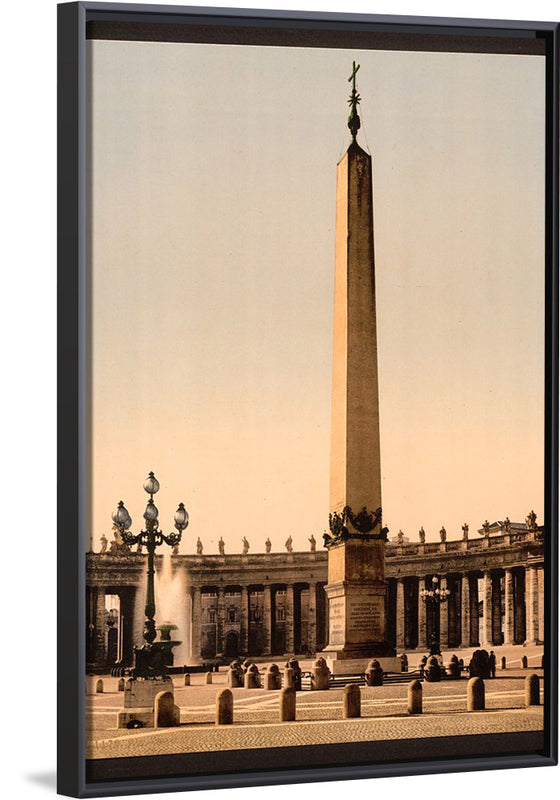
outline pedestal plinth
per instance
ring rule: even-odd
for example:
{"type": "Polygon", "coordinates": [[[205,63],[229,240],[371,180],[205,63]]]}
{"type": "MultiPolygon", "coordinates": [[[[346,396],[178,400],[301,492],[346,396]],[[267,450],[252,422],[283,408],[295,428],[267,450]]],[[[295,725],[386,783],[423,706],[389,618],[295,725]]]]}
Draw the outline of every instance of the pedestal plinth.
{"type": "Polygon", "coordinates": [[[376,657],[387,671],[400,670],[395,650],[386,642],[386,584],[383,578],[384,570],[384,551],[385,543],[382,539],[357,535],[339,543],[329,546],[328,583],[325,589],[329,604],[329,642],[322,654],[327,660],[333,674],[356,674],[364,671],[369,660],[376,657]]]}
{"type": "Polygon", "coordinates": [[[162,691],[173,691],[172,679],[166,675],[161,677],[144,679],[140,678],[132,678],[125,682],[124,697],[124,710],[118,713],[117,722],[117,728],[140,727],[154,727],[154,703],[156,695],[162,691]]]}

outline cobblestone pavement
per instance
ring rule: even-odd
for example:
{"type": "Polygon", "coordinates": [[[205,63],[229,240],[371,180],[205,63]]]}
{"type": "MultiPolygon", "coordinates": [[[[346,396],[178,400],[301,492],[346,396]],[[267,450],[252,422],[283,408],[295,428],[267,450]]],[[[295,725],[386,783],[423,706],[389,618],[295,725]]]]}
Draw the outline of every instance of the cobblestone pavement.
{"type": "Polygon", "coordinates": [[[87,696],[88,758],[100,758],[282,746],[390,739],[541,730],[543,726],[542,707],[524,708],[524,679],[528,672],[509,670],[493,680],[486,680],[486,711],[466,713],[466,680],[423,685],[424,711],[423,716],[409,717],[406,711],[407,684],[362,688],[362,719],[342,720],[342,689],[334,689],[324,692],[302,692],[297,695],[297,722],[278,724],[278,691],[234,689],[234,726],[214,727],[215,694],[225,685],[225,673],[213,674],[213,685],[205,685],[203,674],[193,676],[193,686],[183,687],[178,677],[174,680],[175,702],[181,707],[181,727],[173,729],[147,729],[134,731],[116,728],[116,718],[123,705],[123,694],[117,691],[117,679],[104,678],[106,693],[87,696]]]}
{"type": "Polygon", "coordinates": [[[207,725],[187,726],[173,729],[145,730],[140,732],[92,742],[87,751],[87,758],[112,758],[180,753],[278,747],[293,747],[302,745],[414,738],[421,738],[541,730],[543,725],[542,706],[529,709],[514,709],[505,711],[459,712],[433,715],[389,717],[346,720],[324,720],[319,724],[312,722],[249,724],[238,723],[231,726],[216,727],[207,725]]]}

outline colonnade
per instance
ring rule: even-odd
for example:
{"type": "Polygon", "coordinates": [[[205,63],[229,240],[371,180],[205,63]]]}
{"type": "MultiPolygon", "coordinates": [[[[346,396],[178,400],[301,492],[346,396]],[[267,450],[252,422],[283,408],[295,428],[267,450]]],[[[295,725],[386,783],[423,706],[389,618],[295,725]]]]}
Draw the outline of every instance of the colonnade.
{"type": "Polygon", "coordinates": [[[326,617],[323,583],[314,581],[305,583],[231,585],[225,586],[191,586],[192,613],[191,618],[191,656],[193,660],[208,658],[223,654],[228,656],[243,655],[259,656],[314,652],[322,647],[325,639],[326,617]]]}
{"type": "MultiPolygon", "coordinates": [[[[544,641],[544,577],[542,564],[445,574],[437,573],[440,587],[449,590],[448,600],[439,607],[440,642],[443,649],[451,647],[468,648],[475,646],[489,647],[505,644],[536,644],[544,641]]],[[[422,590],[432,588],[432,575],[396,577],[388,579],[387,605],[388,637],[398,650],[413,649],[425,650],[430,640],[432,621],[422,598],[422,590]]]]}
{"type": "Polygon", "coordinates": [[[136,608],[138,596],[136,588],[130,586],[114,587],[95,587],[87,586],[86,591],[86,661],[91,664],[118,663],[132,664],[133,649],[138,637],[138,627],[143,625],[143,616],[136,608]],[[117,598],[116,616],[112,617],[108,612],[106,600],[108,595],[117,598]]]}
{"type": "MultiPolygon", "coordinates": [[[[467,648],[544,642],[544,557],[542,536],[528,530],[489,536],[479,540],[388,544],[386,556],[387,600],[387,638],[399,651],[417,649],[425,652],[430,640],[432,620],[421,598],[422,589],[430,587],[434,574],[449,591],[449,599],[440,608],[440,640],[443,648],[467,648]]],[[[317,652],[326,646],[328,611],[324,587],[328,579],[326,551],[290,553],[173,556],[173,575],[183,572],[185,585],[184,614],[190,621],[190,641],[183,639],[186,631],[180,630],[178,638],[189,641],[192,661],[201,661],[221,655],[276,656],[317,652]]],[[[144,616],[146,555],[123,551],[87,555],[86,650],[88,669],[99,672],[116,663],[132,665],[134,645],[141,645],[144,616]]]]}

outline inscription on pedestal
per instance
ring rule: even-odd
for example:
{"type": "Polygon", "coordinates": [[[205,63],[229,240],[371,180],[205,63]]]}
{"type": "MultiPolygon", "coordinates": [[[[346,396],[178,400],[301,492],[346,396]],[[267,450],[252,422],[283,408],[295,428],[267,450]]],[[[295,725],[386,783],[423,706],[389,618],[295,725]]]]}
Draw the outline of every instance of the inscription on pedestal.
{"type": "Polygon", "coordinates": [[[343,645],[345,641],[345,605],[344,598],[332,598],[329,604],[329,641],[331,645],[343,645]]]}
{"type": "Polygon", "coordinates": [[[383,627],[384,617],[382,614],[378,599],[373,598],[361,600],[352,600],[349,605],[347,622],[347,626],[349,634],[356,633],[360,633],[365,630],[378,631],[383,627]]]}

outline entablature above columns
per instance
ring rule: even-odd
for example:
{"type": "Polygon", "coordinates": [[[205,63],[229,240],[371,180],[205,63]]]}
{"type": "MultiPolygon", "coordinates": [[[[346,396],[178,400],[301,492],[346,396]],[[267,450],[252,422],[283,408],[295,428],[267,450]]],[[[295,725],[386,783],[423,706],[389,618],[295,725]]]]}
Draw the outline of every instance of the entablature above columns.
{"type": "Polygon", "coordinates": [[[410,552],[391,553],[389,547],[386,556],[386,578],[397,578],[428,575],[432,573],[456,574],[471,573],[482,573],[486,571],[518,568],[530,565],[543,566],[544,547],[542,542],[525,541],[519,543],[483,548],[479,547],[460,550],[455,549],[437,550],[430,552],[410,552]]]}
{"type": "MultiPolygon", "coordinates": [[[[542,567],[544,559],[544,541],[528,532],[508,536],[491,536],[487,539],[405,544],[401,545],[389,544],[386,550],[386,578],[421,577],[435,573],[453,574],[482,573],[486,571],[511,569],[531,566],[542,567]]],[[[315,552],[230,554],[222,555],[173,555],[171,559],[173,572],[184,571],[191,587],[204,588],[208,587],[225,588],[229,586],[257,587],[327,582],[327,550],[320,550],[315,552]]],[[[138,586],[143,579],[146,570],[147,554],[121,551],[117,553],[88,553],[86,557],[86,585],[102,587],[125,586],[138,586]]],[[[159,553],[155,559],[157,571],[161,568],[163,556],[159,553]]]]}

